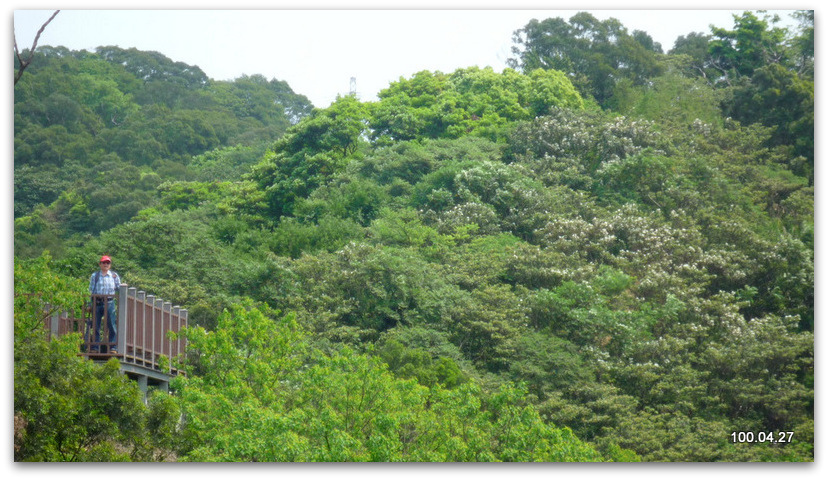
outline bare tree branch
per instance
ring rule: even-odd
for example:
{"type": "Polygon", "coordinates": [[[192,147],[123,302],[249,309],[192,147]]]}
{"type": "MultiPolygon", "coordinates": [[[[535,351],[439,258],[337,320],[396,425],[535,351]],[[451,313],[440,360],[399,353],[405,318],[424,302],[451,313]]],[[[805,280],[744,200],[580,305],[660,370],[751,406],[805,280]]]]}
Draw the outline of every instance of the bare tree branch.
{"type": "Polygon", "coordinates": [[[49,24],[61,10],[56,10],[46,22],[40,28],[37,33],[34,40],[27,59],[24,59],[18,49],[15,34],[14,45],[15,53],[20,64],[20,67],[15,77],[14,84],[18,82],[27,66],[31,63],[40,36],[43,32],[48,24],[49,24]]]}

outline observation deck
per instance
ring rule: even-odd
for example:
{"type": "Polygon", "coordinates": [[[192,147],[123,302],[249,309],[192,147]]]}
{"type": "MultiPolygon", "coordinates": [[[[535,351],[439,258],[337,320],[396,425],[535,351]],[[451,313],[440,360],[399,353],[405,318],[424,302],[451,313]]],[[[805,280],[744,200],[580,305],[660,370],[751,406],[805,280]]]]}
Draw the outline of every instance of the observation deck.
{"type": "Polygon", "coordinates": [[[186,351],[186,339],[173,337],[187,326],[187,310],[122,283],[117,295],[92,295],[92,306],[83,307],[81,318],[72,317],[67,312],[57,313],[46,319],[47,332],[50,339],[71,333],[80,333],[82,337],[81,355],[97,362],[105,362],[112,358],[118,359],[121,371],[137,381],[146,398],[149,385],[168,391],[170,379],[184,373],[175,366],[172,360],[186,351]],[[116,342],[109,342],[109,314],[106,302],[116,302],[116,342]],[[96,319],[94,302],[104,302],[102,319],[96,319]]]}

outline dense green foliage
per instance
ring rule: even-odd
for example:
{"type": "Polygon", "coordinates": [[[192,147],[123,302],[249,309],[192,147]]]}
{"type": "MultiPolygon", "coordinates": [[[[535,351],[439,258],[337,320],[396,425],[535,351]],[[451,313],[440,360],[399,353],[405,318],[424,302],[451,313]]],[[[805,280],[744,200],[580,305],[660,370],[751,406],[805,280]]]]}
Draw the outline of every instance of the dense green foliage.
{"type": "Polygon", "coordinates": [[[587,12],[579,12],[567,21],[561,18],[548,18],[541,21],[534,19],[515,33],[513,51],[518,57],[512,60],[513,66],[520,66],[523,70],[544,69],[553,69],[568,73],[581,93],[592,96],[600,105],[607,105],[608,100],[612,97],[616,82],[620,79],[627,79],[638,85],[643,85],[651,78],[658,76],[664,67],[654,53],[661,53],[661,47],[646,32],[636,31],[630,34],[620,22],[613,18],[602,22],[587,12]]]}
{"type": "Polygon", "coordinates": [[[286,83],[257,76],[239,78],[231,82],[210,81],[199,68],[172,61],[158,53],[102,47],[94,53],[70,51],[62,47],[39,48],[30,67],[15,88],[14,119],[14,182],[15,252],[35,256],[45,247],[58,255],[66,246],[83,242],[85,238],[132,219],[139,211],[158,205],[157,189],[169,181],[213,182],[231,180],[261,156],[269,144],[311,111],[308,99],[293,93],[286,83]]]}
{"type": "Polygon", "coordinates": [[[793,33],[772,26],[775,21],[747,12],[734,18],[734,28],[684,35],[667,54],[645,32],[628,33],[617,20],[599,21],[586,14],[531,22],[517,33],[513,70],[461,69],[451,73],[424,71],[390,84],[373,103],[341,96],[330,107],[313,109],[281,82],[252,77],[218,83],[158,55],[107,48],[93,54],[45,49],[15,88],[15,256],[40,262],[31,272],[16,264],[15,289],[70,296],[55,304],[71,305],[78,287],[60,278],[86,278],[98,255],[108,252],[125,281],[189,308],[189,351],[171,397],[124,415],[134,391],[106,409],[99,431],[74,432],[74,451],[53,446],[57,426],[47,425],[42,389],[18,396],[17,383],[70,393],[33,359],[51,354],[53,365],[101,388],[129,388],[113,379],[111,365],[98,370],[71,357],[71,339],[56,346],[33,341],[37,313],[15,305],[15,412],[26,424],[20,459],[163,458],[208,461],[814,461],[814,271],[813,14],[802,11],[803,28],[793,33]],[[793,432],[792,443],[733,443],[732,432],[793,432]],[[181,410],[183,422],[171,431],[166,416],[181,410]]]}
{"type": "Polygon", "coordinates": [[[593,448],[578,440],[569,429],[560,429],[542,421],[536,409],[526,404],[525,394],[513,386],[504,385],[496,392],[484,395],[474,382],[454,389],[444,389],[439,383],[429,388],[415,381],[396,378],[378,357],[356,353],[347,347],[329,355],[310,352],[294,315],[276,318],[239,304],[222,315],[214,333],[198,327],[187,333],[191,349],[199,352],[196,377],[178,380],[185,420],[182,436],[187,461],[316,461],[327,462],[354,461],[599,461],[603,459],[593,448]]]}
{"type": "Polygon", "coordinates": [[[120,373],[116,360],[99,367],[76,356],[80,346],[80,335],[69,335],[47,342],[43,322],[54,312],[75,311],[83,304],[83,282],[76,279],[69,280],[53,271],[50,258],[45,255],[25,262],[14,262],[14,461],[161,461],[170,459],[174,453],[171,440],[179,415],[179,408],[174,400],[166,394],[151,394],[145,406],[138,385],[120,373]]]}

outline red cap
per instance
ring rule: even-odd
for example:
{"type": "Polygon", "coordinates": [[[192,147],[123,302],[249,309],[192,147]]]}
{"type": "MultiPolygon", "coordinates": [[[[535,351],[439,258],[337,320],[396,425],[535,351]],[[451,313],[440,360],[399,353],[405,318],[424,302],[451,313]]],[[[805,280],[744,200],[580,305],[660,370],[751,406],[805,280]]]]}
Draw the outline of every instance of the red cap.
{"type": "Polygon", "coordinates": [[[111,264],[111,260],[109,256],[104,255],[104,256],[101,257],[100,262],[109,261],[111,264]]]}

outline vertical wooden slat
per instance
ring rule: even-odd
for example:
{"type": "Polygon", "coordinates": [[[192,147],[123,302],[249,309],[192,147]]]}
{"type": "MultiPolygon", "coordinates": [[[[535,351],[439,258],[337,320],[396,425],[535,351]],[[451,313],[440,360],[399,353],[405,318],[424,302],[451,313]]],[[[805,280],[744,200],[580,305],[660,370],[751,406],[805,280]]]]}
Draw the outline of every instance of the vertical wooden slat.
{"type": "Polygon", "coordinates": [[[163,306],[164,302],[160,299],[156,299],[155,307],[157,311],[157,316],[156,321],[153,326],[153,348],[154,354],[153,361],[153,365],[157,367],[158,357],[163,354],[163,343],[160,339],[163,332],[164,314],[163,306]]]}
{"type": "Polygon", "coordinates": [[[151,339],[153,316],[153,307],[154,297],[151,295],[147,295],[144,304],[144,323],[142,351],[143,351],[143,357],[145,361],[149,358],[151,358],[151,339]]]}
{"type": "MultiPolygon", "coordinates": [[[[140,356],[143,361],[145,350],[146,309],[145,300],[147,294],[143,291],[139,291],[136,295],[135,303],[136,309],[136,335],[138,335],[135,340],[135,346],[136,350],[140,349],[140,356]]],[[[137,352],[136,353],[136,357],[138,357],[137,352]]]]}
{"type": "Polygon", "coordinates": [[[163,343],[164,347],[165,354],[168,360],[172,359],[171,345],[171,341],[166,333],[171,329],[172,319],[172,304],[169,302],[165,302],[164,308],[167,313],[166,317],[166,321],[163,330],[161,339],[163,343]]]}
{"type": "Polygon", "coordinates": [[[131,355],[134,357],[136,352],[137,322],[137,303],[136,301],[137,289],[131,286],[128,290],[128,305],[123,308],[127,308],[127,320],[126,324],[129,330],[130,338],[127,339],[127,345],[124,346],[124,355],[131,351],[131,355]]]}
{"type": "Polygon", "coordinates": [[[145,358],[147,358],[147,353],[150,362],[154,364],[155,360],[154,340],[155,324],[156,313],[155,310],[155,295],[148,295],[146,304],[150,311],[149,319],[149,323],[147,326],[147,337],[145,347],[145,358]],[[148,343],[149,350],[146,348],[148,343]]]}
{"type": "MultiPolygon", "coordinates": [[[[186,329],[188,326],[188,309],[181,309],[181,318],[183,325],[179,329],[179,333],[182,329],[186,329]]],[[[186,355],[186,338],[182,336],[178,339],[179,344],[179,348],[181,353],[186,355]]]]}
{"type": "MultiPolygon", "coordinates": [[[[177,335],[179,330],[180,322],[180,306],[173,306],[173,315],[170,330],[177,335]]],[[[178,347],[178,341],[170,339],[171,349],[171,358],[175,358],[179,354],[178,347]]]]}
{"type": "Polygon", "coordinates": [[[174,323],[176,318],[177,318],[180,307],[174,306],[170,303],[168,303],[170,310],[170,314],[168,327],[165,331],[165,340],[168,346],[170,363],[170,374],[172,370],[172,362],[175,356],[174,347],[174,341],[170,336],[168,332],[174,332],[174,323]]]}
{"type": "Polygon", "coordinates": [[[121,284],[117,292],[118,304],[116,324],[116,340],[119,353],[124,354],[126,351],[127,327],[127,318],[128,290],[129,288],[127,284],[121,284]]]}

